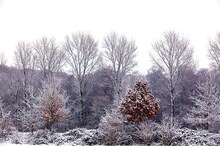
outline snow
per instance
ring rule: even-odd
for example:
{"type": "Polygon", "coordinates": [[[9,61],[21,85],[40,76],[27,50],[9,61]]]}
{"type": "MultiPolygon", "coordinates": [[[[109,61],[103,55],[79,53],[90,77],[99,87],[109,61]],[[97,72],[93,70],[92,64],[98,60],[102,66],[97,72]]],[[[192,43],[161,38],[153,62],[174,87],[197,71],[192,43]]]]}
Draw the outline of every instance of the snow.
{"type": "Polygon", "coordinates": [[[86,145],[85,140],[88,144],[91,140],[91,137],[95,134],[96,130],[92,129],[93,130],[89,130],[84,128],[80,128],[76,129],[70,130],[64,133],[55,133],[51,135],[52,134],[48,131],[44,132],[45,131],[40,131],[36,132],[36,130],[34,135],[31,135],[31,133],[19,132],[15,133],[8,138],[6,142],[0,143],[0,146],[37,146],[53,146],[60,145],[64,146],[81,145],[86,145]],[[16,140],[20,144],[14,144],[16,140]]]}
{"type": "MultiPolygon", "coordinates": [[[[24,144],[19,144],[5,143],[1,143],[0,146],[36,146],[36,145],[24,144]]],[[[57,146],[55,144],[51,144],[47,145],[45,144],[41,144],[43,145],[37,145],[39,146],[57,146]]],[[[66,146],[67,146],[67,145],[66,144],[66,146]]]]}
{"type": "MultiPolygon", "coordinates": [[[[37,145],[27,143],[30,138],[30,137],[29,133],[19,133],[20,137],[19,136],[21,144],[12,144],[13,142],[11,141],[0,143],[0,146],[55,146],[59,145],[66,146],[90,145],[91,145],[91,139],[96,133],[98,131],[94,129],[90,130],[83,128],[77,128],[79,129],[74,129],[64,133],[57,133],[52,136],[51,136],[49,140],[53,139],[53,143],[49,142],[46,144],[41,144],[37,145]]],[[[212,133],[207,132],[209,131],[201,130],[193,130],[185,128],[183,129],[177,129],[173,131],[174,133],[174,137],[172,138],[173,142],[179,145],[184,146],[189,146],[187,145],[194,146],[216,146],[220,145],[220,134],[212,133]]],[[[159,142],[157,143],[152,141],[151,146],[158,146],[163,144],[159,142]]],[[[140,144],[133,144],[138,146],[140,144]]],[[[93,142],[92,145],[94,145],[93,142]]]]}

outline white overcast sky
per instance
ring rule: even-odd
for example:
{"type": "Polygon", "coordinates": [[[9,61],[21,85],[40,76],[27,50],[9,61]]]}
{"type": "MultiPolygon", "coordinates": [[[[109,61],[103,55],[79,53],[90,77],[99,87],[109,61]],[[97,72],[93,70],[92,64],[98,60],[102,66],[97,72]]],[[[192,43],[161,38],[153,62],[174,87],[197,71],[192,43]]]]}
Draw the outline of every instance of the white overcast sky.
{"type": "Polygon", "coordinates": [[[18,41],[33,41],[42,37],[42,36],[55,37],[60,44],[66,35],[72,33],[72,32],[83,31],[91,33],[99,42],[99,47],[102,47],[101,43],[103,38],[107,33],[115,31],[135,40],[138,47],[138,52],[137,56],[138,66],[137,70],[142,73],[146,73],[151,66],[151,60],[148,56],[154,42],[162,37],[164,32],[171,30],[175,31],[189,39],[191,44],[194,48],[194,57],[197,61],[200,67],[208,67],[209,62],[207,58],[208,40],[215,37],[218,32],[220,32],[220,0],[0,0],[0,52],[4,52],[8,60],[9,65],[13,65],[13,54],[18,41]]]}

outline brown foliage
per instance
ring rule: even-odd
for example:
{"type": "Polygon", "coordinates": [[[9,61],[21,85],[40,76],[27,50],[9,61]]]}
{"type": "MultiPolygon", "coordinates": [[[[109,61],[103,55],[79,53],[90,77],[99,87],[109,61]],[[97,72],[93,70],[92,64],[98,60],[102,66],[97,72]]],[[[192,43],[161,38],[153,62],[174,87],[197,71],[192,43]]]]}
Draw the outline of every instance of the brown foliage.
{"type": "Polygon", "coordinates": [[[65,106],[63,101],[62,100],[59,96],[54,94],[53,92],[51,96],[50,94],[45,100],[41,104],[40,110],[43,111],[43,115],[42,116],[44,121],[49,122],[53,121],[56,122],[62,119],[66,116],[66,113],[62,110],[61,109],[65,106]]]}
{"type": "Polygon", "coordinates": [[[68,110],[66,107],[66,101],[64,96],[61,92],[60,94],[60,90],[56,82],[51,82],[53,83],[46,84],[40,97],[39,98],[39,103],[38,108],[42,119],[47,128],[51,130],[53,124],[60,121],[64,120],[68,114],[68,110]]]}
{"type": "Polygon", "coordinates": [[[130,90],[127,95],[126,94],[125,100],[121,105],[120,109],[121,113],[125,116],[130,123],[137,123],[148,120],[152,118],[156,115],[158,114],[159,109],[159,105],[155,100],[155,99],[151,93],[151,91],[146,82],[137,82],[134,87],[133,91],[130,90]]]}

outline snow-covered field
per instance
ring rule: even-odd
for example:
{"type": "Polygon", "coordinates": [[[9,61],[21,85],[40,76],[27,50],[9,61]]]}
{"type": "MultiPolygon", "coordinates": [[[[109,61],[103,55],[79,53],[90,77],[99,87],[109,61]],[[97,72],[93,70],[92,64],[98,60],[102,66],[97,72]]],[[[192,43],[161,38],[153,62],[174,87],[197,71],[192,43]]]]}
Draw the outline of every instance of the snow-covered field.
{"type": "MultiPolygon", "coordinates": [[[[32,146],[36,145],[41,146],[55,146],[59,145],[59,146],[90,145],[95,145],[91,143],[92,141],[91,137],[95,135],[97,131],[98,130],[89,130],[85,129],[81,128],[83,129],[74,129],[64,133],[58,133],[50,137],[48,135],[48,137],[44,139],[42,138],[38,138],[38,140],[34,140],[33,138],[28,137],[28,133],[19,133],[21,139],[20,140],[21,144],[12,144],[12,142],[5,142],[0,144],[0,146],[32,146]],[[35,144],[32,142],[45,142],[46,144],[35,144]]],[[[181,129],[177,129],[172,139],[172,141],[173,141],[171,145],[184,146],[219,146],[220,144],[220,134],[208,133],[207,131],[203,130],[199,130],[181,129]]],[[[153,142],[149,145],[154,146],[158,146],[163,145],[161,140],[160,142],[153,142]]]]}
{"type": "MultiPolygon", "coordinates": [[[[37,145],[24,144],[17,144],[5,143],[1,143],[0,146],[35,146],[37,145]]],[[[38,146],[55,146],[57,145],[53,144],[45,145],[47,144],[43,144],[38,146]]],[[[65,145],[68,146],[68,145],[69,144],[65,145]]]]}
{"type": "Polygon", "coordinates": [[[0,143],[0,146],[31,146],[35,145],[44,146],[58,146],[56,145],[65,146],[80,145],[84,145],[90,143],[91,139],[91,137],[95,134],[96,130],[89,130],[82,128],[78,128],[80,129],[76,129],[70,130],[64,133],[57,133],[51,134],[50,132],[40,131],[34,133],[34,135],[32,135],[29,133],[24,133],[18,132],[14,135],[10,136],[6,142],[0,143]],[[15,144],[14,145],[15,141],[20,144],[15,144]]]}

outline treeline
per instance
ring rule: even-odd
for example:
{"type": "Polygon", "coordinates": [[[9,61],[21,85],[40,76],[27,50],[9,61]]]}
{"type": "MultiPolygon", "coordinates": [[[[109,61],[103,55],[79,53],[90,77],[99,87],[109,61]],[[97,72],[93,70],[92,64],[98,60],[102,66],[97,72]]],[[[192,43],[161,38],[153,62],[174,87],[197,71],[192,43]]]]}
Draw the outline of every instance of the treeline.
{"type": "Polygon", "coordinates": [[[176,120],[191,128],[202,127],[205,129],[215,129],[220,127],[217,125],[218,119],[215,119],[216,123],[211,123],[214,127],[210,126],[210,115],[215,113],[219,97],[218,95],[220,78],[219,73],[220,61],[220,39],[219,35],[215,40],[209,42],[210,46],[208,50],[213,69],[202,69],[198,70],[193,58],[193,49],[188,39],[182,37],[177,33],[171,31],[164,34],[162,39],[157,41],[152,45],[153,51],[150,55],[153,61],[153,65],[146,75],[141,75],[133,71],[137,63],[135,60],[137,48],[136,44],[134,40],[130,40],[125,36],[115,33],[111,33],[106,36],[100,44],[104,51],[99,51],[98,42],[92,35],[83,32],[75,33],[66,37],[64,42],[58,44],[54,38],[50,38],[44,37],[33,42],[18,42],[14,56],[15,62],[14,67],[7,67],[5,58],[1,55],[0,78],[1,113],[6,113],[10,116],[11,124],[20,131],[33,131],[44,128],[55,129],[58,131],[66,131],[77,127],[98,128],[101,117],[105,116],[106,112],[119,107],[129,89],[139,80],[146,80],[150,86],[153,94],[159,101],[160,107],[159,115],[154,120],[159,123],[164,115],[168,115],[172,126],[176,120]],[[210,113],[206,113],[205,105],[201,106],[201,100],[206,101],[202,104],[209,103],[207,107],[214,104],[210,113]],[[203,119],[201,123],[195,122],[195,118],[203,119]],[[68,68],[68,74],[63,71],[68,68]],[[209,97],[212,96],[213,100],[209,97]]]}

